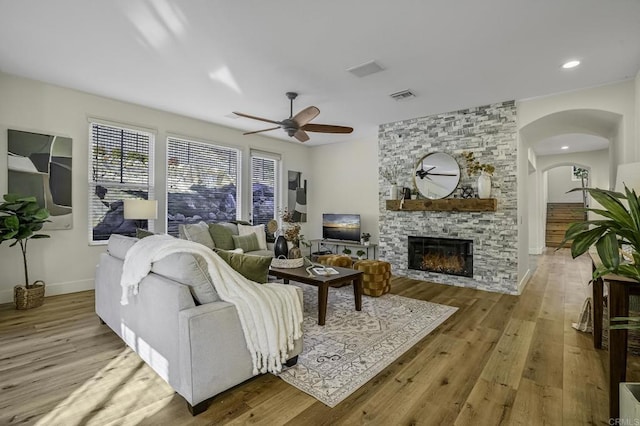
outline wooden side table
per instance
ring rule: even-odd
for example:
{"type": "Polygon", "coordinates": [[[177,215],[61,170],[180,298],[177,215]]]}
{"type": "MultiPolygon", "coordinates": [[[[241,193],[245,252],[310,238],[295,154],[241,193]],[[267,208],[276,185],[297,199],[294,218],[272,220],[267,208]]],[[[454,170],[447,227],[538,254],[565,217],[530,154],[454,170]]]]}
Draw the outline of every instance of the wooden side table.
{"type": "MultiPolygon", "coordinates": [[[[594,281],[592,286],[593,300],[593,326],[594,346],[597,350],[602,348],[603,300],[603,292],[604,282],[608,283],[609,292],[608,299],[608,310],[609,318],[629,316],[629,294],[640,294],[640,282],[619,275],[609,274],[594,281]]],[[[609,329],[609,408],[610,418],[619,418],[619,383],[626,381],[627,351],[627,330],[609,329]]],[[[589,250],[593,271],[602,263],[595,250],[589,250]]]]}

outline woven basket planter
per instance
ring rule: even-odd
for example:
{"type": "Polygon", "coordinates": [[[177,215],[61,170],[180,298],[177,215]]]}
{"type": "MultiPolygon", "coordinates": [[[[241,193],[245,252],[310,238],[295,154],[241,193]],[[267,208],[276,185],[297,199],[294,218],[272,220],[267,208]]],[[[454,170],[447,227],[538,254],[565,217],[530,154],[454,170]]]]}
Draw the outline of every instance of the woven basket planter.
{"type": "Polygon", "coordinates": [[[45,283],[42,281],[36,281],[31,288],[27,288],[24,286],[14,286],[14,302],[17,310],[22,310],[30,309],[41,306],[43,304],[45,291],[45,283]]]}

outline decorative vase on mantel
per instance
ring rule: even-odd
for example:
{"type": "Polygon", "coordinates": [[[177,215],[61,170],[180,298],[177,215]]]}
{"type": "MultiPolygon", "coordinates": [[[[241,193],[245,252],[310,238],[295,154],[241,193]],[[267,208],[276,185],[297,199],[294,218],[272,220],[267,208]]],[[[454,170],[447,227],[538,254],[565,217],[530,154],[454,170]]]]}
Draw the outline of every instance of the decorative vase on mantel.
{"type": "Polygon", "coordinates": [[[477,189],[479,198],[484,199],[490,198],[491,188],[491,175],[483,171],[478,178],[478,184],[477,189]]]}
{"type": "Polygon", "coordinates": [[[397,186],[396,184],[392,184],[390,187],[390,190],[389,199],[394,200],[398,199],[397,198],[398,191],[397,186]]]}

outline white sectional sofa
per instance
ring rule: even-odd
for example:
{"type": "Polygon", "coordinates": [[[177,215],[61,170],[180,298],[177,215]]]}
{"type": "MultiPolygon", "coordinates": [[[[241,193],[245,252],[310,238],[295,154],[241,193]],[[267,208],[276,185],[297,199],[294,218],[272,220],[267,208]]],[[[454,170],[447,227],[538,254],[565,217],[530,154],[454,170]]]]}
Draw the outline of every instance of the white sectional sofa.
{"type": "MultiPolygon", "coordinates": [[[[130,298],[128,305],[120,305],[121,294],[120,279],[126,252],[136,242],[135,238],[113,235],[109,240],[107,253],[102,254],[97,268],[95,284],[96,311],[101,320],[105,323],[178,393],[187,401],[189,410],[194,415],[206,410],[212,397],[252,377],[252,360],[246,344],[238,315],[234,306],[218,298],[202,260],[187,253],[175,254],[153,264],[152,272],[140,282],[138,295],[130,298]]],[[[289,359],[288,366],[294,365],[302,348],[302,339],[298,339],[289,359]]]]}

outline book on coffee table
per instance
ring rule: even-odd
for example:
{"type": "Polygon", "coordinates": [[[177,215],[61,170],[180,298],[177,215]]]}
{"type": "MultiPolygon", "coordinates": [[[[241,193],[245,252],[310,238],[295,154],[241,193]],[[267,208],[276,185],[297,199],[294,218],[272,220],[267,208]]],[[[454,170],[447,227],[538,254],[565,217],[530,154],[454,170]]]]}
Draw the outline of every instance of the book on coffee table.
{"type": "Polygon", "coordinates": [[[312,269],[318,275],[322,276],[335,275],[339,274],[339,273],[336,269],[329,267],[326,268],[322,267],[317,267],[312,269]]]}

